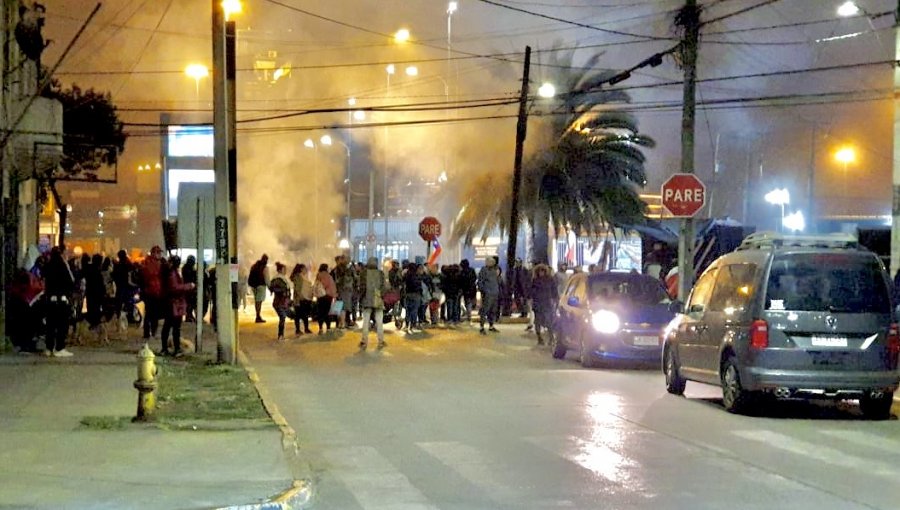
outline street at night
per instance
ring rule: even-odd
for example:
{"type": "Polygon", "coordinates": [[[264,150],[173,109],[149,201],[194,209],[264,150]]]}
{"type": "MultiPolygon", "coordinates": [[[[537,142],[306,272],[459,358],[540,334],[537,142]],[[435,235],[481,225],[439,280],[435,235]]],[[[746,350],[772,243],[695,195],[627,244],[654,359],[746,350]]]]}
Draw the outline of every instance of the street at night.
{"type": "Polygon", "coordinates": [[[897,508],[900,440],[895,421],[863,421],[853,404],[778,403],[757,417],[734,415],[723,411],[720,388],[689,383],[685,399],[667,394],[659,367],[583,369],[572,352],[565,361],[555,361],[519,324],[502,326],[500,333],[485,338],[464,327],[457,331],[434,329],[418,335],[388,334],[386,350],[358,352],[356,332],[337,339],[307,336],[277,346],[261,334],[267,325],[245,325],[244,347],[283,415],[296,431],[301,454],[315,479],[315,509],[589,508],[620,509],[890,509],[897,508]]]}

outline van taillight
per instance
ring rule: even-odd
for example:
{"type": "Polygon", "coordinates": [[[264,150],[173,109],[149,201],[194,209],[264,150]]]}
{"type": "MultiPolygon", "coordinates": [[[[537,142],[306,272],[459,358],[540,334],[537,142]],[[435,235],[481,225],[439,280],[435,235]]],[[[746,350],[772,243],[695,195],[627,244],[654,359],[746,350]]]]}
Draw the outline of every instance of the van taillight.
{"type": "Polygon", "coordinates": [[[890,327],[887,338],[887,343],[888,349],[891,354],[896,355],[900,354],[900,327],[898,327],[898,324],[892,324],[890,327]]]}
{"type": "Polygon", "coordinates": [[[759,349],[763,349],[767,348],[769,343],[768,330],[768,324],[763,320],[756,320],[751,324],[750,339],[750,344],[751,348],[759,349]]]}

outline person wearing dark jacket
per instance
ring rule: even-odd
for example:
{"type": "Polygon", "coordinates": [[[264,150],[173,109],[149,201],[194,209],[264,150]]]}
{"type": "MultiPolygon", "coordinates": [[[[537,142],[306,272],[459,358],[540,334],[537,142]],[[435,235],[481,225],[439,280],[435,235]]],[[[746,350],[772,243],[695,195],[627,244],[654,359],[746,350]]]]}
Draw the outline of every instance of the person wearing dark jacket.
{"type": "Polygon", "coordinates": [[[165,263],[162,257],[162,249],[158,246],[152,246],[150,256],[143,261],[140,269],[141,297],[145,305],[143,332],[143,338],[147,340],[156,336],[159,320],[165,317],[163,270],[165,263]]]}
{"type": "Polygon", "coordinates": [[[193,255],[189,255],[186,260],[182,269],[181,274],[185,284],[194,284],[194,290],[189,291],[186,297],[186,302],[187,306],[185,318],[185,322],[195,322],[195,312],[197,297],[197,291],[196,289],[198,281],[197,263],[196,259],[193,255]]]}
{"type": "Polygon", "coordinates": [[[418,265],[414,263],[410,263],[407,267],[403,282],[405,300],[404,301],[406,312],[406,321],[404,329],[408,333],[418,328],[419,310],[422,300],[422,281],[419,275],[419,269],[418,265]]]}
{"type": "Polygon", "coordinates": [[[461,295],[460,280],[460,269],[457,264],[442,267],[443,274],[442,281],[442,285],[445,298],[446,316],[447,322],[454,325],[459,323],[460,319],[460,299],[461,295]]]}
{"type": "Polygon", "coordinates": [[[534,275],[531,286],[530,293],[532,300],[535,318],[535,329],[538,340],[538,345],[543,345],[542,328],[546,328],[552,344],[553,338],[553,323],[559,298],[558,287],[549,267],[543,264],[539,264],[534,269],[534,275]]]}
{"type": "Polygon", "coordinates": [[[106,290],[101,271],[101,266],[103,258],[100,254],[95,254],[91,259],[90,264],[82,268],[85,282],[85,297],[87,308],[87,313],[86,318],[91,329],[94,330],[98,328],[102,320],[103,304],[105,298],[106,290]]]}
{"type": "Polygon", "coordinates": [[[72,357],[72,353],[66,349],[66,339],[68,332],[69,320],[72,309],[71,302],[75,284],[75,280],[70,269],[63,256],[63,249],[55,246],[51,251],[49,260],[43,269],[45,292],[44,296],[47,303],[47,327],[45,355],[52,355],[56,357],[72,357]]]}
{"type": "Polygon", "coordinates": [[[176,357],[182,356],[180,341],[182,323],[187,307],[186,295],[197,287],[193,284],[185,283],[179,271],[181,261],[178,256],[172,256],[163,270],[165,318],[163,323],[161,341],[162,349],[159,355],[169,355],[168,344],[169,333],[172,332],[173,348],[172,355],[176,357]]]}
{"type": "Polygon", "coordinates": [[[465,306],[466,311],[465,320],[467,323],[471,323],[472,312],[476,306],[477,290],[477,276],[475,270],[471,268],[468,259],[463,259],[460,264],[459,284],[462,302],[465,306]]]}
{"type": "Polygon", "coordinates": [[[113,280],[116,287],[115,310],[115,314],[119,315],[124,312],[128,313],[134,305],[133,303],[135,287],[133,278],[134,266],[123,249],[117,253],[117,260],[113,266],[113,280]]]}

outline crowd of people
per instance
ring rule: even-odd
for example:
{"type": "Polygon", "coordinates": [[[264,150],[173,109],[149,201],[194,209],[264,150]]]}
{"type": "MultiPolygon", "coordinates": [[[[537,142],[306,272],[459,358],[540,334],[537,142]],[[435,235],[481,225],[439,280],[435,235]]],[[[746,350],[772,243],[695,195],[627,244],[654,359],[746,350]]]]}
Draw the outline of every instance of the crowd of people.
{"type": "Polygon", "coordinates": [[[336,329],[354,329],[361,320],[362,334],[359,347],[366,350],[370,325],[375,325],[379,348],[384,348],[383,322],[392,319],[399,330],[410,334],[441,324],[452,327],[471,322],[480,295],[479,333],[497,332],[496,325],[501,315],[515,312],[530,319],[527,329],[536,329],[539,344],[544,344],[543,334],[550,331],[562,285],[549,266],[541,264],[529,269],[518,260],[509,279],[503,278],[497,257],[489,257],[477,273],[465,259],[459,263],[440,266],[407,261],[387,260],[380,266],[377,259],[371,257],[366,264],[354,263],[345,255],[335,257],[333,266],[322,263],[314,274],[305,264],[296,264],[290,272],[284,263],[276,261],[274,275],[270,275],[268,256],[264,254],[250,269],[247,281],[255,300],[256,323],[265,323],[261,310],[269,292],[273,295],[272,304],[278,316],[277,341],[284,341],[287,321],[293,319],[295,336],[312,333],[309,326],[310,319],[318,324],[317,335],[327,334],[334,324],[336,329]]]}
{"type": "MultiPolygon", "coordinates": [[[[65,247],[54,247],[43,255],[35,248],[30,248],[23,266],[17,270],[9,287],[8,300],[9,316],[17,318],[8,322],[9,335],[16,350],[23,353],[41,353],[48,356],[69,357],[74,354],[67,348],[68,337],[79,334],[79,327],[83,322],[100,342],[108,343],[110,327],[121,333],[131,324],[143,324],[143,339],[148,340],[160,333],[161,355],[182,356],[180,337],[182,321],[194,320],[196,293],[196,259],[190,256],[183,268],[179,256],[163,257],[161,248],[154,246],[147,257],[140,261],[132,261],[124,250],[118,252],[115,260],[98,254],[67,258],[65,247]],[[144,302],[142,315],[136,305],[139,300],[144,302]],[[173,344],[169,349],[170,336],[173,344]]],[[[206,280],[214,284],[214,273],[206,280]]]]}
{"type": "MultiPolygon", "coordinates": [[[[400,330],[409,334],[442,324],[452,327],[471,323],[477,307],[480,333],[496,332],[500,316],[516,312],[529,319],[528,329],[535,329],[542,344],[544,332],[550,329],[565,279],[565,267],[555,274],[550,267],[541,264],[529,269],[518,260],[507,279],[503,277],[497,257],[489,257],[477,273],[467,260],[442,266],[392,260],[380,265],[374,257],[364,263],[354,263],[345,255],[336,256],[332,265],[321,263],[317,268],[297,263],[291,268],[279,261],[270,274],[268,256],[264,255],[252,265],[239,285],[241,302],[248,293],[254,297],[256,322],[263,324],[262,307],[271,292],[272,304],[279,318],[277,340],[284,341],[287,321],[293,320],[295,335],[311,334],[310,321],[318,325],[317,334],[322,335],[334,329],[362,329],[360,349],[367,349],[370,326],[375,326],[379,349],[385,347],[383,323],[393,321],[400,330]]],[[[201,321],[209,313],[211,323],[215,324],[215,268],[200,267],[194,256],[188,256],[184,264],[176,254],[165,258],[162,249],[155,245],[144,259],[132,261],[124,250],[113,259],[99,254],[68,257],[64,247],[56,247],[41,255],[36,248],[29,249],[25,264],[16,273],[9,289],[9,313],[18,320],[9,322],[9,334],[17,351],[63,357],[73,356],[66,347],[69,336],[77,333],[82,322],[102,342],[108,342],[110,327],[121,333],[131,324],[141,324],[144,340],[159,339],[161,355],[182,356],[181,329],[183,322],[201,321]],[[204,283],[198,310],[197,283],[202,272],[204,283]],[[136,305],[138,301],[143,301],[143,313],[136,305]]]]}

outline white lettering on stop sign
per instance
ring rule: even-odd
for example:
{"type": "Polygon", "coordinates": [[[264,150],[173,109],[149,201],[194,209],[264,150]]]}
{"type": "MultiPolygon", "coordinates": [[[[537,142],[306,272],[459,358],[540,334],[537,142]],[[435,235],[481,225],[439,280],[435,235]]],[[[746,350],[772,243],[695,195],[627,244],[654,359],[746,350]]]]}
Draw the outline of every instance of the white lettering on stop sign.
{"type": "Polygon", "coordinates": [[[661,195],[662,204],[669,213],[676,217],[692,217],[705,205],[706,197],[706,189],[703,183],[694,174],[675,174],[666,181],[662,188],[661,195]]]}

